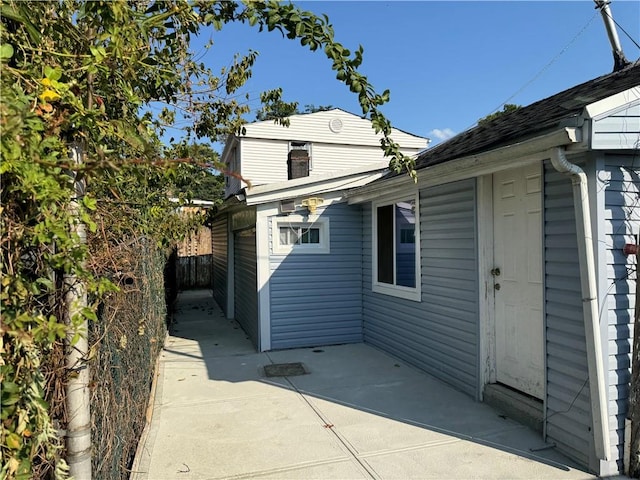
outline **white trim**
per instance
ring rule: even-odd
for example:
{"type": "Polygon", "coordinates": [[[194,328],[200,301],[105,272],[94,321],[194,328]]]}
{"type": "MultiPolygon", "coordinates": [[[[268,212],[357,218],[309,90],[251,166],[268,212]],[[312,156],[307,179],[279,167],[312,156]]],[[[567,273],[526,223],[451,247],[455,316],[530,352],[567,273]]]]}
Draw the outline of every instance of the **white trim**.
{"type": "MultiPolygon", "coordinates": [[[[549,158],[549,149],[553,147],[581,143],[583,134],[579,128],[564,128],[557,131],[538,137],[503,147],[469,156],[457,158],[446,162],[418,170],[418,185],[419,189],[492,173],[503,170],[519,167],[549,158]]],[[[348,193],[349,204],[360,203],[374,200],[389,192],[415,186],[414,182],[406,175],[399,175],[388,180],[373,183],[359,188],[348,193]]]]}
{"type": "Polygon", "coordinates": [[[258,303],[258,333],[259,337],[258,346],[260,352],[271,350],[271,330],[270,307],[270,291],[269,282],[271,274],[270,267],[269,242],[269,217],[277,213],[278,209],[269,205],[257,207],[256,216],[256,272],[258,303]]]}
{"type": "Polygon", "coordinates": [[[274,216],[272,219],[272,254],[277,255],[300,254],[330,254],[330,219],[327,217],[322,217],[318,215],[310,215],[306,216],[298,215],[288,215],[286,216],[274,216]],[[320,228],[320,244],[283,245],[279,244],[280,236],[279,228],[288,226],[298,226],[320,228]]]}
{"type": "MultiPolygon", "coordinates": [[[[372,279],[372,291],[378,293],[401,298],[418,302],[421,302],[421,253],[420,230],[420,211],[419,206],[420,198],[418,190],[409,193],[384,200],[377,201],[372,203],[372,279]],[[399,201],[414,198],[415,204],[415,274],[416,288],[383,283],[376,281],[378,268],[377,261],[377,208],[381,206],[389,205],[399,201]]],[[[395,229],[394,227],[394,252],[395,250],[395,229]]],[[[394,267],[394,284],[396,272],[394,267]]]]}
{"type": "Polygon", "coordinates": [[[477,178],[477,216],[478,250],[479,302],[479,360],[480,364],[479,379],[479,401],[483,400],[484,385],[496,382],[495,331],[495,313],[493,278],[490,272],[494,267],[493,222],[493,176],[489,174],[477,178]]]}
{"type": "Polygon", "coordinates": [[[381,177],[388,165],[380,162],[356,168],[326,174],[306,177],[247,188],[245,192],[247,205],[263,203],[330,191],[359,187],[381,177]]]}
{"type": "Polygon", "coordinates": [[[587,117],[597,120],[612,114],[617,110],[621,110],[630,107],[632,102],[637,103],[640,99],[640,86],[636,86],[586,106],[584,110],[587,117]]]}

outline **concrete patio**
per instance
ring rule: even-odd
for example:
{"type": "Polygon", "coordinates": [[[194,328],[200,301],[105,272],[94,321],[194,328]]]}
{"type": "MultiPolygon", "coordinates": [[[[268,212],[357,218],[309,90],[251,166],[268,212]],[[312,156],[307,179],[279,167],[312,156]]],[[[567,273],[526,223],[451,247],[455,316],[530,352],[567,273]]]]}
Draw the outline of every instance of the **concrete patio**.
{"type": "Polygon", "coordinates": [[[585,479],[594,477],[578,469],[543,441],[540,435],[401,361],[365,344],[333,346],[258,353],[235,321],[226,320],[208,291],[191,291],[180,294],[175,321],[161,357],[152,422],[144,434],[133,469],[133,480],[252,478],[291,479],[472,479],[585,479]],[[264,365],[301,362],[308,372],[304,375],[266,378],[264,365]]]}

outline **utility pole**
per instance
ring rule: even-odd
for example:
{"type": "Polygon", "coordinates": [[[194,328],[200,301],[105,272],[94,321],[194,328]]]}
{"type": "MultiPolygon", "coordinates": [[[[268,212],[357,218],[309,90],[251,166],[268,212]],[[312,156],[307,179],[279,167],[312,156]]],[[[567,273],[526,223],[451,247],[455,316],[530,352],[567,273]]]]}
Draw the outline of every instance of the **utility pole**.
{"type": "MultiPolygon", "coordinates": [[[[70,475],[76,480],[91,480],[91,427],[89,382],[90,378],[88,359],[88,323],[81,310],[88,305],[86,288],[82,280],[72,273],[66,273],[63,278],[64,288],[65,320],[68,327],[66,361],[67,378],[66,383],[67,428],[66,435],[66,459],[70,469],[70,475]],[[73,318],[80,315],[85,319],[74,329],[73,318]],[[80,334],[77,343],[71,344],[77,328],[80,334]]],[[[72,173],[74,186],[73,195],[68,208],[73,221],[72,230],[78,237],[80,244],[86,244],[86,227],[79,217],[81,200],[85,192],[85,183],[76,173],[72,173]]],[[[78,142],[71,145],[71,155],[73,164],[78,167],[82,162],[83,149],[78,142]]]]}

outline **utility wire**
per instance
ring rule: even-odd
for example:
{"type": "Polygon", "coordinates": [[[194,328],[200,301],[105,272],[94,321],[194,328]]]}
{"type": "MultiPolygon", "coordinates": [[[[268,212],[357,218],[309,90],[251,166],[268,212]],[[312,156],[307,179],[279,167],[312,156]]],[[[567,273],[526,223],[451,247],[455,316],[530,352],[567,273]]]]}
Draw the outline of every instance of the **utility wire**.
{"type": "MultiPolygon", "coordinates": [[[[518,90],[490,112],[490,114],[499,111],[500,108],[508,103],[526,89],[547,71],[569,48],[587,29],[598,15],[597,11],[587,22],[581,30],[562,48],[560,52],[556,55],[530,80],[526,83],[518,90]]],[[[477,122],[465,129],[465,131],[474,126],[477,122]]]]}

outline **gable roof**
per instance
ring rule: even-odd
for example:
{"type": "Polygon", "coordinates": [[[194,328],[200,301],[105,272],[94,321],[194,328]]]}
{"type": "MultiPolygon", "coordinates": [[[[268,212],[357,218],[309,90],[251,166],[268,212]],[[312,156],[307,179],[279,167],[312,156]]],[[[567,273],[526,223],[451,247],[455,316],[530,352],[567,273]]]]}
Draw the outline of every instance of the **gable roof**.
{"type": "MultiPolygon", "coordinates": [[[[485,123],[476,126],[420,154],[416,160],[416,169],[421,169],[457,158],[491,150],[544,134],[562,127],[581,126],[583,119],[581,115],[586,106],[620,92],[640,85],[640,59],[623,69],[586,82],[529,105],[501,115],[485,123]]],[[[386,177],[391,177],[399,174],[392,173],[386,177]]]]}
{"type": "MultiPolygon", "coordinates": [[[[288,128],[278,124],[273,120],[255,121],[244,125],[245,133],[237,138],[251,138],[256,139],[306,141],[335,144],[349,144],[379,147],[381,134],[376,134],[371,125],[370,120],[338,108],[310,113],[295,114],[288,117],[290,123],[288,128]]],[[[428,138],[406,132],[396,128],[392,128],[392,137],[401,147],[418,151],[425,149],[429,142],[428,138]]]]}

